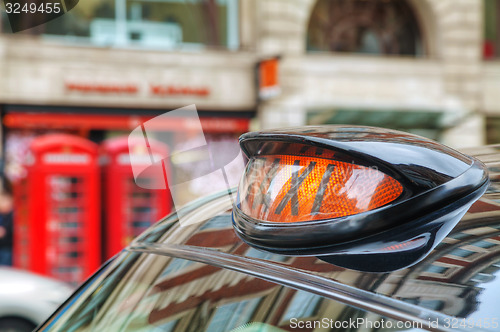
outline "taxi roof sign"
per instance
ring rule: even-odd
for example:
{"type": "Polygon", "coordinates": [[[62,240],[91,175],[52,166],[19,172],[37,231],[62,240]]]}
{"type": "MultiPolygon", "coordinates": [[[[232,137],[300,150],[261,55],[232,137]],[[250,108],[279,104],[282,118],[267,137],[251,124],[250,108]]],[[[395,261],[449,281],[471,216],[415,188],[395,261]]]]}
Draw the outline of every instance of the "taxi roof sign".
{"type": "Polygon", "coordinates": [[[358,126],[310,126],[244,134],[240,138],[240,144],[249,161],[239,187],[238,199],[233,209],[233,222],[236,233],[249,244],[259,249],[286,255],[313,255],[330,262],[346,267],[369,271],[380,269],[379,260],[386,260],[389,253],[392,258],[391,269],[398,269],[415,263],[422,258],[444,238],[472,203],[484,193],[488,184],[487,170],[481,162],[438,143],[415,135],[392,130],[358,126]],[[356,264],[368,257],[372,264],[356,264]]]}

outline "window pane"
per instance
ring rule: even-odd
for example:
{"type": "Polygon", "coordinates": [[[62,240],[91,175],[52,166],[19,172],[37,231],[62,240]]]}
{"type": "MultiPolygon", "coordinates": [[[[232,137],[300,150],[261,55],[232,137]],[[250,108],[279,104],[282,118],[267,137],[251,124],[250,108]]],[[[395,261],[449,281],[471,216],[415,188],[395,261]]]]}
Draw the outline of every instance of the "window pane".
{"type": "Polygon", "coordinates": [[[441,274],[445,273],[448,269],[447,267],[439,266],[435,265],[431,265],[425,270],[428,272],[434,273],[441,274]]]}
{"type": "Polygon", "coordinates": [[[452,255],[464,258],[468,257],[474,254],[475,252],[469,250],[458,248],[453,250],[449,253],[452,255]]]}
{"type": "Polygon", "coordinates": [[[294,296],[285,313],[283,320],[286,321],[290,320],[293,318],[306,318],[313,317],[318,305],[323,297],[308,292],[302,291],[297,291],[294,296]]]}
{"type": "Polygon", "coordinates": [[[500,2],[497,0],[484,0],[484,29],[483,35],[484,41],[483,50],[484,58],[489,59],[494,58],[498,58],[500,55],[500,22],[499,18],[500,14],[500,2]]]}
{"type": "MultiPolygon", "coordinates": [[[[42,34],[47,38],[58,39],[69,42],[85,43],[97,46],[124,46],[156,48],[198,47],[202,46],[225,47],[234,48],[238,46],[238,0],[86,0],[79,2],[77,6],[65,15],[33,29],[28,33],[42,34]]],[[[10,31],[8,24],[4,24],[4,31],[10,31]]]]}
{"type": "Polygon", "coordinates": [[[447,236],[449,237],[457,240],[461,240],[463,239],[471,236],[471,235],[466,233],[460,232],[455,232],[457,233],[452,233],[447,236]]]}
{"type": "Polygon", "coordinates": [[[488,241],[483,240],[476,242],[472,243],[472,245],[478,247],[488,249],[486,248],[490,248],[496,246],[497,244],[488,241]]]}
{"type": "Polygon", "coordinates": [[[251,317],[255,312],[256,308],[260,301],[260,298],[255,298],[257,299],[246,300],[239,302],[227,304],[222,306],[217,309],[206,331],[209,332],[219,332],[223,325],[227,330],[230,330],[243,325],[251,321],[251,317]]]}

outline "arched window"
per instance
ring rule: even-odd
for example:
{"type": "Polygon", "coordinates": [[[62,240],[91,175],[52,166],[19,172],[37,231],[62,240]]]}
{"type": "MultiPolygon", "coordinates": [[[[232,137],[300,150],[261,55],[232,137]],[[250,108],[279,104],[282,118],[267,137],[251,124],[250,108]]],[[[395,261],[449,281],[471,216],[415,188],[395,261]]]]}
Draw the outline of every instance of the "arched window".
{"type": "Polygon", "coordinates": [[[322,51],[394,55],[423,56],[421,31],[414,12],[406,0],[318,0],[312,12],[309,23],[307,35],[307,51],[322,51]]]}

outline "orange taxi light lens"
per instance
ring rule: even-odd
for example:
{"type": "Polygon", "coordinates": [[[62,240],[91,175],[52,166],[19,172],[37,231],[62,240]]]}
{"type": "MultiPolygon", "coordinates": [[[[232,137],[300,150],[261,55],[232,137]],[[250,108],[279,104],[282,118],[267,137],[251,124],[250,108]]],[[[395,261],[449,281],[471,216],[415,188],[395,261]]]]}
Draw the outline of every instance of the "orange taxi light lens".
{"type": "Polygon", "coordinates": [[[298,222],[336,218],[372,210],[392,202],[401,195],[403,188],[399,182],[375,168],[362,166],[335,160],[304,156],[280,155],[262,155],[251,158],[248,164],[240,186],[240,209],[249,217],[265,221],[276,222],[298,222]]]}

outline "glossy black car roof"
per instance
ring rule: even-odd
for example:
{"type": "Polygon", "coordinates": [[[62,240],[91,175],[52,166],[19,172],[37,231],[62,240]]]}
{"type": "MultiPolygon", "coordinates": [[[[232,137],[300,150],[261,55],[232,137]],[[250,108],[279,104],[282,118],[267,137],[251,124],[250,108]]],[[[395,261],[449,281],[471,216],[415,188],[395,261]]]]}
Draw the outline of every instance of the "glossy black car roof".
{"type": "Polygon", "coordinates": [[[495,145],[478,149],[466,151],[484,162],[489,167],[491,182],[488,191],[476,202],[448,236],[423,260],[411,267],[388,273],[366,273],[343,268],[324,262],[314,257],[290,257],[263,252],[251,248],[237,237],[233,229],[231,215],[232,200],[224,193],[199,200],[182,209],[183,225],[179,223],[176,213],[167,217],[137,239],[129,248],[135,251],[141,251],[190,259],[243,272],[298,288],[306,289],[351,305],[399,319],[428,320],[442,315],[472,318],[498,317],[498,295],[500,291],[500,237],[500,148],[495,145]]]}

